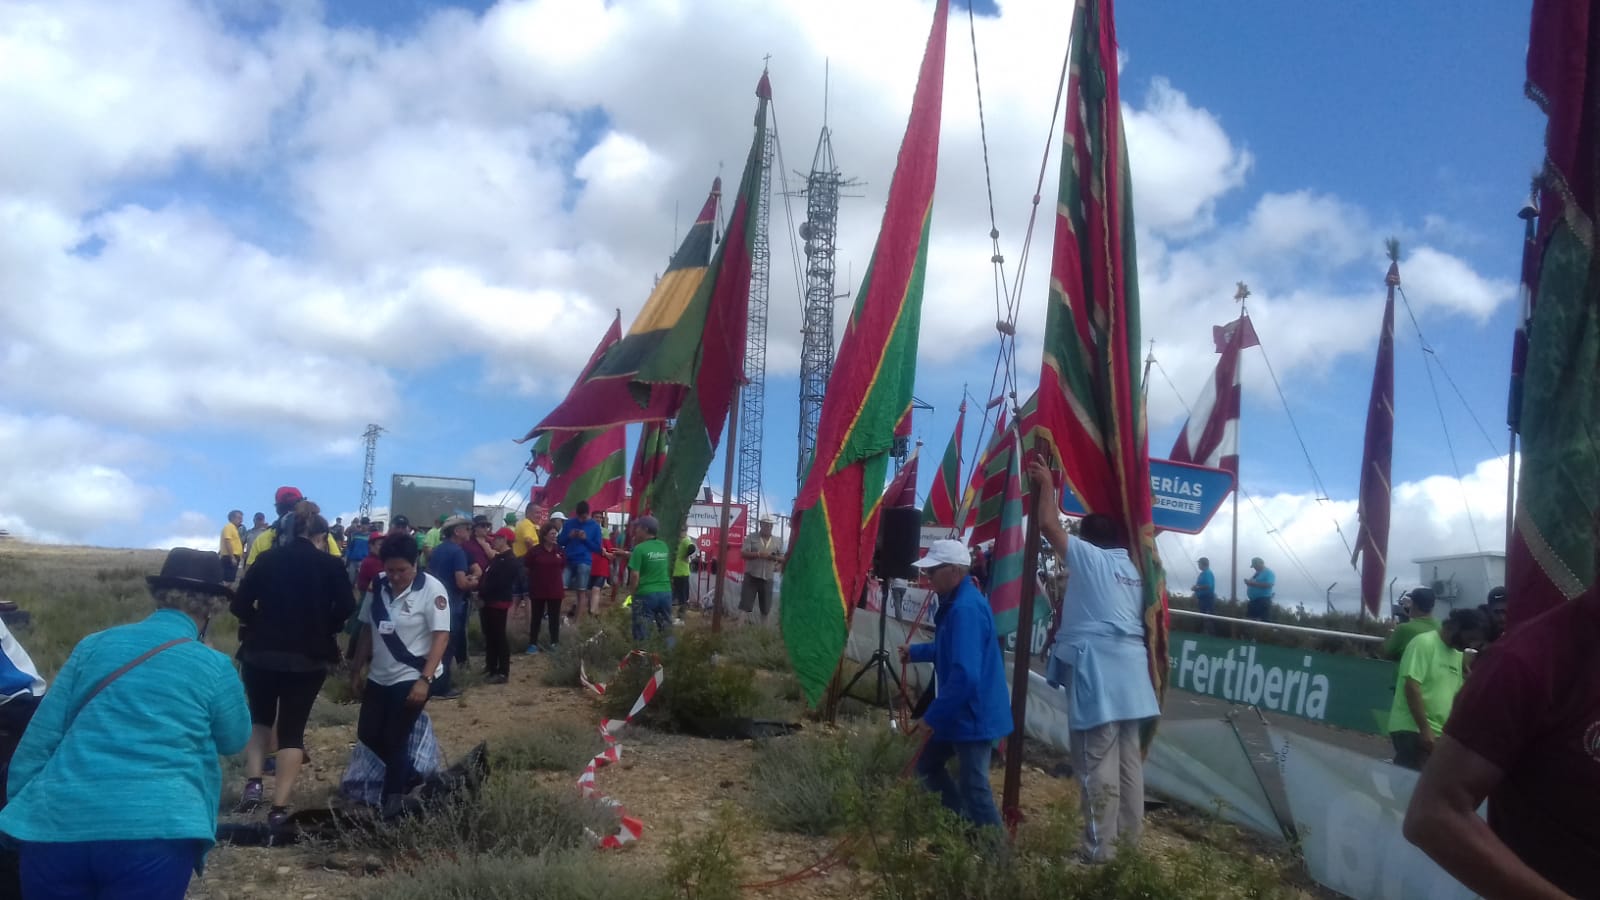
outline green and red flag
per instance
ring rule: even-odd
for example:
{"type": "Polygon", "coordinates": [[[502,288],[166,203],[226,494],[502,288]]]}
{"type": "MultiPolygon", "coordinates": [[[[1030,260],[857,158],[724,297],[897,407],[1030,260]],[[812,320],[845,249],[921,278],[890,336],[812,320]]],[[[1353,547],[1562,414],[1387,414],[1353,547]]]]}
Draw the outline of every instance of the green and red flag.
{"type": "Polygon", "coordinates": [[[546,431],[577,431],[639,421],[661,421],[676,417],[692,378],[683,348],[697,345],[707,326],[704,304],[698,307],[693,303],[706,279],[722,182],[718,177],[695,221],[624,338],[614,343],[602,358],[578,380],[566,398],[529,431],[524,441],[546,431]]]}
{"type": "Polygon", "coordinates": [[[1546,154],[1539,180],[1538,224],[1533,248],[1537,273],[1533,281],[1532,308],[1522,380],[1519,428],[1523,444],[1514,532],[1508,554],[1507,583],[1512,627],[1583,592],[1596,578],[1594,522],[1600,482],[1600,262],[1596,256],[1596,220],[1600,213],[1600,176],[1594,162],[1600,158],[1600,3],[1574,0],[1534,0],[1527,56],[1527,93],[1547,116],[1546,154]]]}
{"type": "Polygon", "coordinates": [[[960,530],[975,529],[982,523],[985,537],[979,538],[975,533],[968,542],[975,545],[993,538],[998,528],[998,504],[1003,485],[1008,428],[1008,412],[1002,407],[996,418],[995,427],[988,444],[973,469],[962,501],[960,530]],[[983,515],[982,508],[987,500],[989,505],[988,516],[983,515]]]}
{"type": "Polygon", "coordinates": [[[945,451],[924,507],[922,521],[924,526],[949,528],[953,531],[956,525],[957,492],[960,486],[961,451],[966,405],[963,399],[953,435],[945,451]]]}
{"type": "Polygon", "coordinates": [[[743,378],[755,230],[751,225],[760,200],[766,138],[767,108],[772,96],[768,76],[764,71],[756,88],[755,132],[726,229],[705,278],[689,303],[685,318],[704,323],[698,333],[681,332],[658,349],[655,362],[671,372],[674,358],[682,358],[687,388],[659,476],[649,489],[647,501],[661,523],[661,538],[675,547],[688,514],[711,463],[743,378]]]}
{"type": "Polygon", "coordinates": [[[628,510],[630,518],[651,514],[651,509],[647,498],[648,490],[658,477],[664,466],[667,449],[668,424],[662,422],[645,422],[642,427],[629,478],[629,497],[628,510]]]}
{"type": "Polygon", "coordinates": [[[1165,579],[1155,545],[1140,364],[1140,320],[1131,175],[1119,104],[1116,42],[1112,0],[1078,0],[1073,26],[1059,194],[1036,430],[1062,467],[1067,485],[1088,512],[1106,514],[1121,524],[1132,561],[1142,574],[1149,673],[1159,699],[1164,697],[1168,671],[1165,579]]]}
{"type": "MultiPolygon", "coordinates": [[[[989,601],[994,617],[996,633],[1003,638],[1018,631],[1022,592],[1027,586],[1023,564],[1025,543],[1023,494],[1020,466],[1021,455],[1016,431],[1006,431],[1005,436],[1006,450],[1000,455],[1006,463],[998,515],[999,525],[992,554],[989,601]]],[[[1036,625],[1046,620],[1051,612],[1049,603],[1034,603],[1033,620],[1036,625]]]]}
{"type": "Polygon", "coordinates": [[[785,573],[782,633],[795,671],[809,703],[821,700],[845,648],[851,611],[862,593],[878,536],[883,486],[891,449],[909,427],[932,204],[937,172],[948,6],[948,0],[938,0],[878,239],[856,299],[820,411],[816,448],[794,509],[795,532],[785,573]]]}
{"type": "MultiPolygon", "coordinates": [[[[549,473],[549,479],[541,490],[541,498],[551,511],[559,510],[570,514],[579,501],[586,501],[596,510],[607,509],[621,502],[624,494],[623,476],[626,435],[624,425],[606,428],[557,432],[547,431],[537,435],[528,469],[535,471],[543,470],[549,473]]],[[[574,391],[582,385],[609,351],[622,339],[620,312],[596,347],[574,385],[574,391]]]]}

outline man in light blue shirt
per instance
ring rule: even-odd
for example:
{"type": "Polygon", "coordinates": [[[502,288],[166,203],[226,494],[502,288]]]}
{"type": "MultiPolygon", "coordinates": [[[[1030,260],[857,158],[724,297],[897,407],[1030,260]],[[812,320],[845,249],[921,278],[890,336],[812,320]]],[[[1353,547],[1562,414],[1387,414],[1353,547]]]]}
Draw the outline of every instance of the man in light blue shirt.
{"type": "Polygon", "coordinates": [[[1199,612],[1206,614],[1213,614],[1216,600],[1215,583],[1215,576],[1210,567],[1210,562],[1208,558],[1203,557],[1198,560],[1199,572],[1192,590],[1199,612]]]}
{"type": "MultiPolygon", "coordinates": [[[[1085,829],[1080,854],[1088,862],[1105,862],[1114,857],[1119,839],[1135,846],[1142,835],[1144,790],[1140,730],[1145,721],[1160,716],[1144,641],[1143,580],[1123,545],[1122,529],[1111,517],[1095,514],[1082,518],[1078,535],[1070,537],[1054,515],[1041,515],[1041,530],[1052,548],[1056,548],[1068,573],[1061,624],[1047,664],[1047,680],[1067,691],[1072,764],[1082,800],[1085,829]]],[[[1041,461],[1030,462],[1029,477],[1043,486],[1042,509],[1056,510],[1053,476],[1041,461]]]]}
{"type": "Polygon", "coordinates": [[[1275,573],[1266,566],[1262,558],[1252,558],[1251,565],[1255,573],[1254,577],[1245,579],[1247,590],[1247,617],[1252,620],[1269,621],[1270,611],[1275,594],[1275,573]]]}

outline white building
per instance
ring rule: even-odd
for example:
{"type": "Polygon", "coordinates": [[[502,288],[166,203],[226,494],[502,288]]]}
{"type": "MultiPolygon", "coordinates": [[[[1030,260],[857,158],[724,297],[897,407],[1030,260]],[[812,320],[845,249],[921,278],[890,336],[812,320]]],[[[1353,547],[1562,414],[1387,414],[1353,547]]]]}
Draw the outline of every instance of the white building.
{"type": "Polygon", "coordinates": [[[1420,585],[1433,588],[1440,603],[1434,614],[1436,618],[1442,618],[1454,609],[1471,609],[1485,603],[1490,588],[1505,585],[1506,553],[1499,551],[1480,552],[1419,558],[1412,561],[1419,566],[1420,585]]]}

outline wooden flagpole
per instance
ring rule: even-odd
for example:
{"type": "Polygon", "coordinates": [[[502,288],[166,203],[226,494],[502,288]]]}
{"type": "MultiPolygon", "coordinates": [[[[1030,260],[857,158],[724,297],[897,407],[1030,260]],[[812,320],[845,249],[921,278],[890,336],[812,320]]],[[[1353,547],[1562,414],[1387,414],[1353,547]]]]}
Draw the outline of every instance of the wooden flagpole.
{"type": "MultiPolygon", "coordinates": [[[[1030,484],[1022,573],[1024,584],[1021,591],[1011,691],[1013,731],[1005,743],[1005,761],[1002,797],[1002,816],[1013,838],[1022,816],[1020,808],[1020,779],[1023,756],[1026,713],[1031,661],[1031,649],[1038,560],[1041,545],[1040,508],[1042,484],[1030,484]]],[[[1019,410],[1011,427],[1016,428],[1021,418],[1019,410]]],[[[1015,445],[1017,453],[1021,451],[1020,442],[1015,445]]]]}

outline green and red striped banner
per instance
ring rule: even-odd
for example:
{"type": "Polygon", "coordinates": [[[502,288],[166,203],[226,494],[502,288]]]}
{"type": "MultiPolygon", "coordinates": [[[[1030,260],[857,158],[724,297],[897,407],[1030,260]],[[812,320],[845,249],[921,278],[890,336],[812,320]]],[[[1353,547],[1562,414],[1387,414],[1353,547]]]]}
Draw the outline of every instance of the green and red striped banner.
{"type": "Polygon", "coordinates": [[[628,511],[631,518],[650,514],[651,510],[648,500],[648,490],[658,477],[664,466],[667,449],[668,425],[663,422],[645,422],[642,426],[629,480],[629,498],[628,511]]]}
{"type": "Polygon", "coordinates": [[[782,633],[795,671],[809,703],[821,701],[846,644],[850,614],[863,589],[878,536],[881,494],[891,450],[909,422],[917,352],[931,210],[937,173],[948,6],[948,0],[938,0],[880,232],[853,309],[822,406],[816,448],[794,509],[795,533],[785,574],[782,633]]]}
{"type": "Polygon", "coordinates": [[[966,405],[963,399],[953,435],[945,451],[923,510],[923,526],[944,527],[954,531],[956,523],[957,492],[960,486],[961,451],[966,405]]]}
{"type": "Polygon", "coordinates": [[[1168,671],[1165,579],[1155,545],[1140,364],[1140,316],[1131,176],[1120,110],[1113,4],[1110,0],[1078,0],[1073,26],[1060,183],[1036,431],[1050,447],[1070,489],[1088,512],[1106,514],[1122,525],[1132,561],[1142,571],[1149,674],[1159,697],[1164,696],[1168,671]]]}

